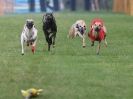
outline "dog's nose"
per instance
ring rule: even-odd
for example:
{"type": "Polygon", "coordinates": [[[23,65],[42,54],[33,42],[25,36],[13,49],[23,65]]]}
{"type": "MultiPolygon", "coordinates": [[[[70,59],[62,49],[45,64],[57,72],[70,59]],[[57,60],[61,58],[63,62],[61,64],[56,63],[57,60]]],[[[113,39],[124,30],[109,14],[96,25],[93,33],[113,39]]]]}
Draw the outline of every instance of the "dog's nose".
{"type": "Polygon", "coordinates": [[[95,28],[95,31],[99,32],[98,31],[100,30],[98,26],[95,28]]]}
{"type": "Polygon", "coordinates": [[[80,31],[83,36],[84,30],[83,26],[80,31]]]}

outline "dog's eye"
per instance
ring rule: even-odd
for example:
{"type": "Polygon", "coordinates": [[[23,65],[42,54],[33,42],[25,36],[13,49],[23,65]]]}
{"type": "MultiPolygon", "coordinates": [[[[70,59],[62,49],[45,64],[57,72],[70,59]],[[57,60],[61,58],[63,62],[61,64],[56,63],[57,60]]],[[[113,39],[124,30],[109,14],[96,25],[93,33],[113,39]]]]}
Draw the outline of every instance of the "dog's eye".
{"type": "Polygon", "coordinates": [[[86,30],[86,26],[84,26],[85,31],[86,30]]]}

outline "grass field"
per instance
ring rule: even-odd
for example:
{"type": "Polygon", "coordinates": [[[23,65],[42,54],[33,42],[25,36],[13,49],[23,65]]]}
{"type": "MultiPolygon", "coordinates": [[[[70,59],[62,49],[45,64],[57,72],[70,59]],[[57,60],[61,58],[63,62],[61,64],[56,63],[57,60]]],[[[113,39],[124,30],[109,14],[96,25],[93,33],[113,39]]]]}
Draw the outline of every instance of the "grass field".
{"type": "Polygon", "coordinates": [[[56,13],[55,15],[58,27],[58,30],[56,42],[56,47],[50,52],[47,51],[47,47],[42,30],[42,14],[35,14],[13,15],[7,15],[0,18],[0,81],[0,99],[24,99],[21,95],[20,90],[34,87],[35,88],[43,88],[44,90],[40,97],[35,99],[132,99],[133,97],[133,34],[133,17],[121,14],[105,13],[98,13],[78,12],[76,13],[56,13]],[[96,55],[96,50],[97,42],[94,47],[91,47],[90,41],[86,38],[87,47],[83,49],[80,38],[72,39],[67,39],[68,30],[73,23],[78,19],[84,19],[89,27],[90,20],[96,17],[103,18],[106,24],[108,30],[107,39],[108,43],[108,47],[106,48],[102,45],[100,55],[96,55]],[[25,56],[21,56],[20,35],[24,23],[27,18],[33,18],[35,21],[37,29],[39,30],[38,35],[37,49],[34,55],[31,52],[29,48],[26,48],[25,56]]]}

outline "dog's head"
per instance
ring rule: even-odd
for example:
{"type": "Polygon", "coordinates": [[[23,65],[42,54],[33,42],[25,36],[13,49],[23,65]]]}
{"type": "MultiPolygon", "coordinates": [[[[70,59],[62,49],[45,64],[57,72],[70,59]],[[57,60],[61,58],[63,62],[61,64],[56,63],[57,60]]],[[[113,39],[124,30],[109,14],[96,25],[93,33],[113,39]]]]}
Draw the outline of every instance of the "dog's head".
{"type": "Polygon", "coordinates": [[[46,13],[43,17],[43,22],[50,22],[54,20],[54,18],[53,13],[46,13]]]}
{"type": "Polygon", "coordinates": [[[101,22],[95,22],[92,26],[93,29],[97,32],[99,32],[103,26],[101,22]]]}
{"type": "Polygon", "coordinates": [[[28,29],[32,29],[34,24],[34,21],[31,19],[27,19],[26,21],[26,25],[28,29]]]}
{"type": "Polygon", "coordinates": [[[84,34],[86,29],[86,25],[84,21],[81,21],[77,23],[76,26],[76,27],[81,34],[83,35],[84,34]]]}
{"type": "Polygon", "coordinates": [[[94,18],[96,19],[93,19],[91,23],[91,27],[94,31],[99,32],[103,26],[104,22],[103,24],[103,20],[99,18],[94,18]]]}

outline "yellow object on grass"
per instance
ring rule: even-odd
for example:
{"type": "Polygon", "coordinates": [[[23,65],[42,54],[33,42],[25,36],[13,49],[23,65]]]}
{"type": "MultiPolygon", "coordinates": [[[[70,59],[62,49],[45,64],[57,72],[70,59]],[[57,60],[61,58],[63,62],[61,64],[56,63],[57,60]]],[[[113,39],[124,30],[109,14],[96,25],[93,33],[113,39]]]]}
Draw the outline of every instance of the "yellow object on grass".
{"type": "Polygon", "coordinates": [[[25,90],[21,90],[22,96],[26,97],[24,98],[26,99],[30,99],[31,97],[35,97],[39,95],[43,90],[44,89],[39,89],[32,88],[25,90]]]}

